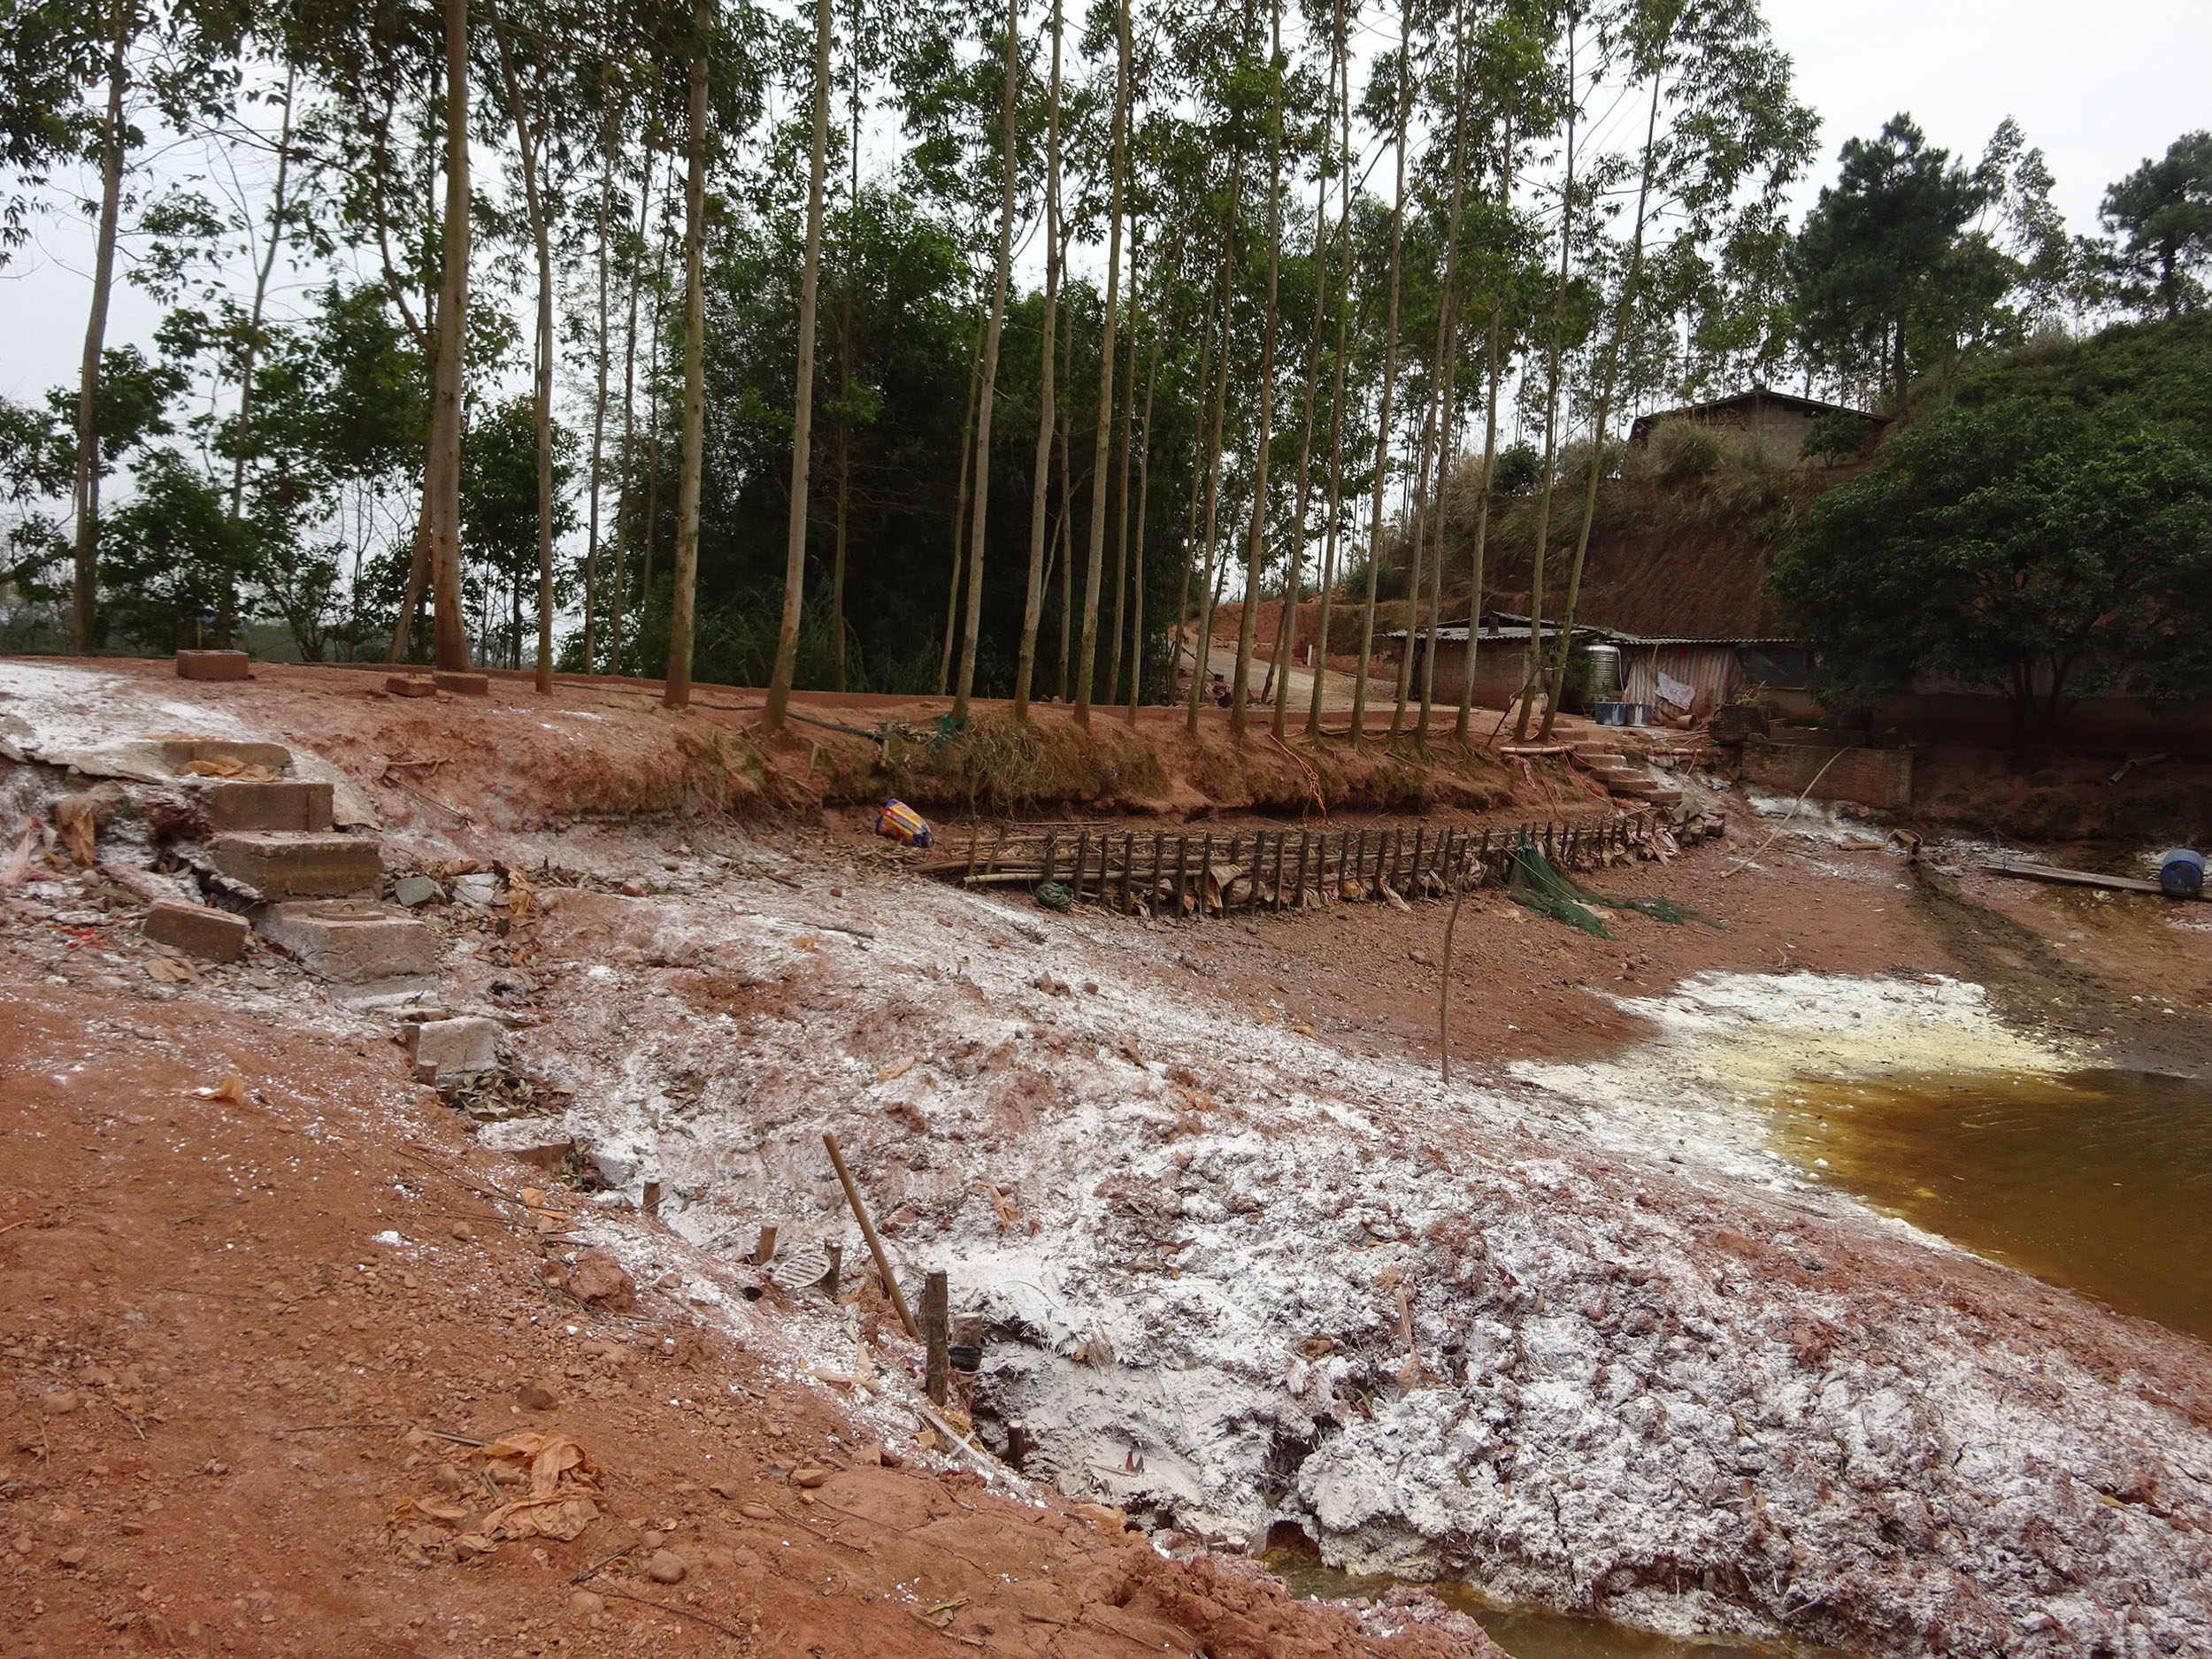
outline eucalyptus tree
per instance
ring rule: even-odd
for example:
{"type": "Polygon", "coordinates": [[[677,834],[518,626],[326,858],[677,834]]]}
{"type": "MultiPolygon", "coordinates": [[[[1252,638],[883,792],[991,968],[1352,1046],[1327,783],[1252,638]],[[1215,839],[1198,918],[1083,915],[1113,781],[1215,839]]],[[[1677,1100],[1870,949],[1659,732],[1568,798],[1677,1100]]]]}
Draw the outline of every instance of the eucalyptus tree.
{"type": "MultiPolygon", "coordinates": [[[[1110,193],[1107,269],[1099,345],[1099,391],[1093,463],[1089,544],[1074,702],[1074,718],[1087,727],[1089,720],[1107,520],[1107,477],[1116,381],[1114,361],[1119,292],[1123,210],[1126,178],[1130,63],[1131,58],[1129,0],[1114,0],[1115,73],[1109,162],[1110,193]]],[[[1127,503],[1126,421],[1125,418],[1122,521],[1125,545],[1127,503]]],[[[1132,356],[1124,409],[1133,400],[1133,326],[1132,356]]],[[[1105,693],[1110,702],[1115,690],[1111,668],[1105,693]]],[[[1118,625],[1112,658],[1118,667],[1119,645],[1118,625]]],[[[1118,623],[1120,581],[1118,572],[1116,612],[1118,623]]],[[[1133,268],[1130,292],[1135,296],[1133,268]]]]}
{"type": "MultiPolygon", "coordinates": [[[[1058,411],[1055,386],[1056,334],[1064,254],[1061,219],[1061,142],[1063,0],[1051,0],[1048,47],[1049,64],[1047,99],[1047,142],[1044,180],[1045,284],[1041,307],[1037,430],[1033,456],[1026,589],[1013,697],[1013,717],[1018,721],[1027,720],[1041,610],[1047,552],[1047,510],[1052,446],[1058,411]]],[[[1064,641],[1060,656],[1064,677],[1068,651],[1064,641]]],[[[1067,472],[1063,464],[1064,518],[1067,472]]]]}
{"type": "Polygon", "coordinates": [[[1631,244],[1602,356],[1578,538],[1570,571],[1558,642],[1547,678],[1548,697],[1540,736],[1548,740],[1568,661],[1605,456],[1616,382],[1640,302],[1647,234],[1655,205],[1670,209],[1683,220],[1678,242],[1701,241],[1726,234],[1747,182],[1754,188],[1750,213],[1767,215],[1809,161],[1817,124],[1790,92],[1788,59],[1773,47],[1755,0],[1644,0],[1622,20],[1622,49],[1632,84],[1648,80],[1650,88],[1631,244]]]}
{"type": "Polygon", "coordinates": [[[1388,73],[1395,85],[1385,96],[1393,122],[1395,182],[1390,219],[1387,292],[1382,341],[1383,362],[1379,396],[1370,534],[1359,655],[1351,724],[1351,743],[1356,753],[1363,746],[1368,672],[1372,651],[1379,572],[1384,550],[1386,497],[1399,340],[1410,104],[1411,0],[1400,0],[1400,38],[1394,58],[1378,65],[1367,101],[1373,107],[1388,73]]]}
{"type": "Polygon", "coordinates": [[[1247,728],[1247,693],[1259,599],[1259,576],[1267,542],[1269,464],[1271,459],[1281,243],[1283,82],[1286,67],[1281,50],[1281,0],[1272,0],[1267,76],[1268,91],[1265,128],[1269,156],[1268,247],[1261,353],[1256,381],[1256,434],[1253,445],[1252,515],[1246,560],[1244,603],[1240,609],[1238,649],[1229,705],[1232,739],[1241,743],[1247,728]]]}

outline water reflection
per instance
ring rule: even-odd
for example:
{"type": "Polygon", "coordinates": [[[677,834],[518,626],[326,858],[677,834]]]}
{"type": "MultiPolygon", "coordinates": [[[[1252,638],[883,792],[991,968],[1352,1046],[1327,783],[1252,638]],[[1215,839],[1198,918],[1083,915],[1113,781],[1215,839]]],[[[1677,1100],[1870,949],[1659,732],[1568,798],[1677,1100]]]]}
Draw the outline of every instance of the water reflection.
{"type": "Polygon", "coordinates": [[[2124,1071],[2090,1071],[2053,1077],[1920,1076],[1855,1082],[1803,1082],[1770,1101],[1778,1150],[1878,1207],[1981,1254],[2182,1330],[2212,1339],[2212,1085],[2203,1080],[2124,1071]]]}
{"type": "MultiPolygon", "coordinates": [[[[1444,1601],[1476,1619],[1512,1659],[1847,1659],[1831,1650],[1804,1647],[1780,1648],[1667,1637],[1599,1619],[1568,1617],[1535,1609],[1498,1609],[1465,1586],[1440,1583],[1427,1586],[1444,1601]]],[[[1379,1599],[1396,1585],[1394,1578],[1354,1575],[1321,1566],[1307,1556],[1286,1552],[1270,1552],[1266,1563],[1294,1595],[1309,1600],[1379,1599]]]]}

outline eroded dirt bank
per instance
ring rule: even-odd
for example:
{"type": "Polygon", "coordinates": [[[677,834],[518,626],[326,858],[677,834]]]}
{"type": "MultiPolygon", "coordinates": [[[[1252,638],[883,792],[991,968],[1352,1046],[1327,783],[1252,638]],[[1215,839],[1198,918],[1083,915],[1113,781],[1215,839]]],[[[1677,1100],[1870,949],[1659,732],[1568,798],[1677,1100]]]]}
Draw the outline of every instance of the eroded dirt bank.
{"type": "MultiPolygon", "coordinates": [[[[2077,978],[2055,982],[2042,955],[2071,931],[2022,897],[2003,943],[1972,876],[1922,876],[1889,855],[1787,836],[1747,866],[1763,828],[1739,808],[1734,843],[1596,879],[1609,891],[1663,891],[1714,918],[1677,929],[1622,912],[1603,941],[1480,895],[1460,921],[1452,1087],[1437,1080],[1433,1023],[1440,906],[1175,926],[921,884],[850,820],[743,827],[716,812],[557,830],[518,817],[439,818],[380,772],[364,781],[392,861],[501,860],[535,896],[437,903],[442,1005],[496,1012],[509,1069],[568,1096],[477,1134],[408,1082],[382,1016],[342,1013],[279,956],[176,987],[147,981],[123,896],[44,879],[10,910],[10,1143],[41,1160],[0,1259],[35,1340],[18,1343],[13,1507],[41,1617],[119,1619],[137,1604],[258,1653],[371,1618],[396,1651],[659,1640],[662,1617],[616,1599],[579,1624],[564,1611],[567,1575],[612,1549],[505,1543],[484,1563],[412,1568],[388,1509],[451,1455],[399,1439],[296,1443],[261,1429],[416,1418],[476,1438],[522,1420],[512,1384],[553,1375],[618,1523],[694,1557],[677,1588],[620,1582],[745,1629],[764,1651],[896,1651],[913,1613],[959,1598],[952,1629],[996,1651],[1031,1637],[1072,1655],[1116,1596],[1213,1654],[1362,1640],[1187,1555],[1194,1538],[1240,1551],[1286,1523],[1352,1569],[1470,1578],[1494,1594],[1672,1629],[1820,1641],[1861,1654],[2179,1654],[2212,1647],[2212,1401],[2204,1348],[1885,1222],[1776,1157],[1735,1102],[1799,1065],[2056,1065],[2092,1048],[2203,1061],[2201,1004],[2132,1001],[2165,966],[2114,926],[2077,978]],[[940,1476],[891,1380],[874,1396],[841,1379],[912,1357],[872,1291],[852,1305],[862,1342],[820,1296],[736,1294],[759,1226],[860,1250],[819,1146],[835,1131],[905,1270],[942,1266],[987,1337],[972,1405],[984,1440],[1040,1491],[1123,1505],[1154,1533],[1144,1556],[1070,1518],[1033,1555],[1018,1511],[940,1476]],[[497,1154],[574,1135],[612,1191],[552,1195],[551,1257],[605,1245],[644,1283],[681,1276],[622,1322],[546,1287],[534,1220],[416,1162],[510,1193],[543,1178],[497,1154]],[[161,1516],[221,1494],[222,1570],[193,1592],[161,1516]],[[263,1096],[226,1104],[181,1096],[235,1060],[263,1096]],[[1007,1572],[1075,1598],[1039,1621],[990,1579],[1007,1572]],[[968,1569],[899,1553],[949,1525],[968,1569]],[[826,1468],[812,1503],[787,1478],[803,1458],[826,1468]],[[854,1455],[878,1441],[909,1464],[888,1473],[854,1455]]],[[[1398,1639],[1460,1652],[1480,1639],[1440,1621],[1398,1639]]],[[[438,717],[492,769],[463,707],[438,717]]]]}

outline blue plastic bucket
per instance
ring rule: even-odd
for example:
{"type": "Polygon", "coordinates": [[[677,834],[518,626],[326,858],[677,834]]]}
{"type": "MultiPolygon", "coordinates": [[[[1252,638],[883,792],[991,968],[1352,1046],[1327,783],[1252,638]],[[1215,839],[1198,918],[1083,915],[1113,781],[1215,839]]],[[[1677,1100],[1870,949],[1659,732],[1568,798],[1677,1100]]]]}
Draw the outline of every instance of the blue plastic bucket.
{"type": "Polygon", "coordinates": [[[2189,849],[2176,849],[2161,855],[2158,878],[2162,891],[2170,898],[2193,899],[2202,897],[2207,864],[2205,856],[2189,849]]]}

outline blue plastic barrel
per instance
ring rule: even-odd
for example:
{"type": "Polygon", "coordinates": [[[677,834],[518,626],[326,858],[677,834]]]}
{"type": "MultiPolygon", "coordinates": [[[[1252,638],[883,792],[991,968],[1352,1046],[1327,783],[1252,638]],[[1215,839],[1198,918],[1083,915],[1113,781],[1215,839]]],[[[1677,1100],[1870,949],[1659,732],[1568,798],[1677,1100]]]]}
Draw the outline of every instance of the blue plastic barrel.
{"type": "Polygon", "coordinates": [[[2188,849],[2176,849],[2161,856],[2158,878],[2162,891],[2169,897],[2178,899],[2194,899],[2202,897],[2207,864],[2206,856],[2188,849]]]}

